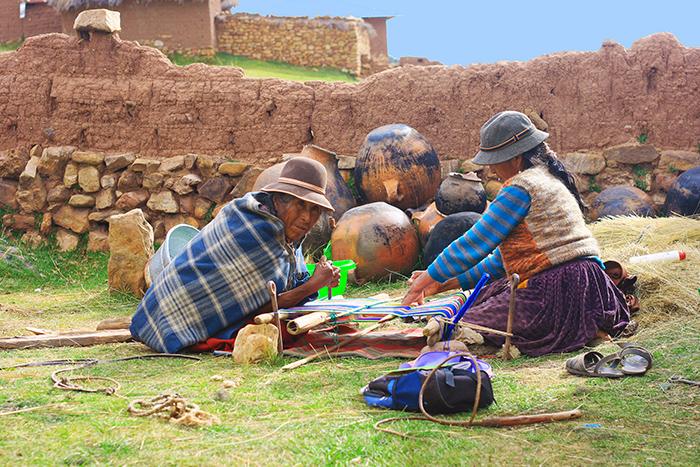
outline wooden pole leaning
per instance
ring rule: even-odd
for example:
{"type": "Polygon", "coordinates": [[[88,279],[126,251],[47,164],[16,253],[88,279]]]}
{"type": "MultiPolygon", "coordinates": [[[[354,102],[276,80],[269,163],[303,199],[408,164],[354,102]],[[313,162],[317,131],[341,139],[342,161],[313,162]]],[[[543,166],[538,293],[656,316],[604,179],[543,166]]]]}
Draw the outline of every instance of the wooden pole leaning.
{"type": "Polygon", "coordinates": [[[509,305],[507,318],[506,335],[504,347],[504,353],[503,357],[506,361],[511,359],[510,349],[511,347],[512,325],[515,309],[515,304],[517,289],[520,282],[520,277],[516,272],[511,277],[509,305]]]}
{"type": "Polygon", "coordinates": [[[282,332],[279,313],[278,310],[277,293],[276,284],[272,281],[267,282],[267,287],[270,294],[271,301],[272,311],[274,318],[274,322],[278,330],[278,353],[281,355],[283,351],[283,343],[282,332]]]}

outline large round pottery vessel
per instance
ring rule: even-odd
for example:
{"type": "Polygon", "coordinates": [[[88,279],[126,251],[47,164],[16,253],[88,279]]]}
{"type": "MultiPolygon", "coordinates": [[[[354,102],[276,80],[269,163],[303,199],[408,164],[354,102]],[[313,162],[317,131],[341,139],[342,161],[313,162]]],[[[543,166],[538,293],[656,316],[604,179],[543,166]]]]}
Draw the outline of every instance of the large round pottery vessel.
{"type": "Polygon", "coordinates": [[[599,193],[593,202],[591,208],[591,218],[595,221],[604,217],[633,215],[642,216],[654,216],[656,213],[651,198],[643,191],[634,187],[620,185],[608,188],[599,193]]]}
{"type": "Polygon", "coordinates": [[[354,172],[355,183],[361,198],[365,202],[383,201],[404,210],[421,206],[434,197],[441,180],[440,166],[437,154],[429,142],[413,128],[403,124],[393,124],[380,127],[369,133],[359,151],[354,172]]]}
{"type": "Polygon", "coordinates": [[[424,211],[413,213],[411,219],[416,227],[421,246],[425,246],[428,240],[429,234],[438,223],[442,221],[445,217],[436,207],[436,203],[432,202],[424,211]]]}
{"type": "Polygon", "coordinates": [[[464,174],[453,172],[441,183],[435,199],[436,206],[439,211],[445,215],[448,215],[460,212],[470,212],[483,213],[486,207],[486,193],[480,179],[475,173],[471,172],[464,174]]]}
{"type": "Polygon", "coordinates": [[[460,212],[448,216],[434,227],[429,237],[426,245],[423,251],[423,263],[425,267],[431,264],[445,248],[449,246],[453,241],[461,236],[471,228],[480,218],[481,214],[470,212],[460,212]]]}
{"type": "Polygon", "coordinates": [[[675,181],[669,190],[665,201],[663,209],[666,214],[676,214],[688,216],[700,213],[700,167],[695,167],[681,174],[675,181]]]}
{"type": "Polygon", "coordinates": [[[333,258],[337,260],[344,259],[354,260],[357,265],[356,278],[359,282],[384,278],[393,273],[410,274],[418,259],[419,247],[417,234],[409,218],[399,209],[383,202],[375,202],[348,210],[339,221],[331,237],[333,258]]]}

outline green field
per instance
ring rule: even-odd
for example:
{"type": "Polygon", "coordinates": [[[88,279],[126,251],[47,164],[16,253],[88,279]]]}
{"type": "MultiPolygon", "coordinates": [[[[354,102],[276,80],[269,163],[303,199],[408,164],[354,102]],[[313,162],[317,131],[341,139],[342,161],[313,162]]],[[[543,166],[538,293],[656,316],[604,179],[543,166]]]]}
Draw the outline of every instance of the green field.
{"type": "Polygon", "coordinates": [[[19,40],[20,41],[6,42],[0,42],[0,52],[3,52],[14,51],[22,45],[23,41],[19,40]]]}
{"type": "MultiPolygon", "coordinates": [[[[324,81],[338,81],[352,83],[358,82],[358,79],[351,74],[336,69],[326,68],[310,68],[292,65],[287,63],[262,61],[223,53],[218,53],[212,57],[183,55],[178,53],[170,54],[169,58],[175,65],[184,66],[196,63],[203,63],[218,66],[235,66],[243,69],[247,77],[254,78],[277,78],[302,82],[315,80],[324,81]]],[[[20,41],[0,43],[0,53],[16,50],[24,42],[20,41]]]]}
{"type": "MultiPolygon", "coordinates": [[[[545,412],[581,408],[584,418],[568,422],[506,429],[446,427],[417,421],[396,422],[391,428],[413,435],[408,440],[374,430],[374,422],[400,414],[368,408],[357,393],[364,384],[401,363],[397,358],[372,361],[354,358],[320,361],[285,374],[279,370],[291,357],[260,365],[236,366],[229,358],[203,355],[201,361],[137,361],[107,364],[77,374],[114,377],[123,387],[115,396],[64,391],[53,388],[48,377],[57,366],[0,370],[0,464],[115,464],[195,465],[228,463],[247,464],[321,464],[400,465],[549,464],[584,465],[595,463],[632,465],[649,464],[691,465],[700,463],[700,389],[679,384],[665,389],[661,386],[673,373],[700,380],[700,321],[677,318],[643,329],[636,339],[654,352],[654,368],[644,377],[616,380],[576,378],[563,371],[566,355],[508,361],[492,360],[496,375],[493,385],[497,403],[478,416],[545,412]],[[170,391],[179,393],[221,419],[221,424],[203,428],[183,428],[157,419],[132,417],[125,411],[129,400],[170,391]],[[216,395],[223,383],[211,379],[217,375],[236,382],[237,386],[226,390],[228,399],[216,395]],[[36,409],[9,415],[4,413],[30,408],[36,409]]],[[[19,245],[22,258],[0,261],[0,335],[27,334],[26,326],[58,330],[92,328],[102,318],[131,315],[138,301],[130,295],[110,294],[106,288],[106,254],[59,253],[48,247],[30,251],[19,245]]],[[[137,342],[81,348],[0,351],[0,367],[35,361],[69,358],[111,358],[144,354],[149,351],[137,342]]],[[[348,296],[369,295],[383,289],[396,297],[405,290],[401,282],[352,288],[348,296]]],[[[14,241],[3,238],[0,245],[15,245],[14,241]]]]}
{"type": "Polygon", "coordinates": [[[328,81],[356,82],[357,80],[353,75],[335,69],[325,68],[309,68],[292,65],[281,62],[270,62],[252,59],[219,52],[214,57],[188,56],[180,54],[172,54],[168,56],[175,65],[185,66],[194,63],[202,63],[219,66],[235,66],[243,69],[247,77],[256,78],[278,78],[296,81],[309,81],[313,80],[328,81]]]}

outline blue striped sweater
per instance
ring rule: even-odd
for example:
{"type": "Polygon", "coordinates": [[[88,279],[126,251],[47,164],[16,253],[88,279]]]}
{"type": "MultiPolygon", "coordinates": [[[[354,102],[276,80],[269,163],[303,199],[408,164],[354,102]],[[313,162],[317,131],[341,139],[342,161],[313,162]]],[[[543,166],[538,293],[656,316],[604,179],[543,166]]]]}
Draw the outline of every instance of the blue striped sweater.
{"type": "Polygon", "coordinates": [[[515,186],[507,186],[502,189],[478,222],[468,231],[449,245],[428,268],[429,275],[435,280],[442,283],[457,276],[462,289],[471,289],[484,273],[489,273],[494,279],[505,276],[505,270],[498,246],[506,239],[511,232],[525,217],[529,211],[531,203],[531,197],[525,189],[515,186]]]}

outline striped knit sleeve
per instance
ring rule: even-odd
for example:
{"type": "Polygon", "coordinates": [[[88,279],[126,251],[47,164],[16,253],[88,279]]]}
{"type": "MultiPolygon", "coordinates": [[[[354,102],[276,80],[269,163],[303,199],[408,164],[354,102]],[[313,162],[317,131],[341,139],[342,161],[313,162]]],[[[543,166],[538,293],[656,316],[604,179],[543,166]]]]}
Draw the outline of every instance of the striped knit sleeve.
{"type": "Polygon", "coordinates": [[[529,211],[531,200],[530,196],[522,187],[508,186],[502,189],[478,222],[463,235],[451,243],[436,259],[428,268],[429,275],[435,280],[442,283],[469,270],[479,263],[497,248],[497,247],[524,218],[529,211]]]}
{"type": "Polygon", "coordinates": [[[497,248],[494,252],[490,254],[483,260],[474,267],[463,273],[457,277],[462,290],[469,290],[473,288],[482,276],[486,273],[490,274],[492,280],[500,278],[505,275],[505,269],[503,265],[500,249],[497,248]]]}

